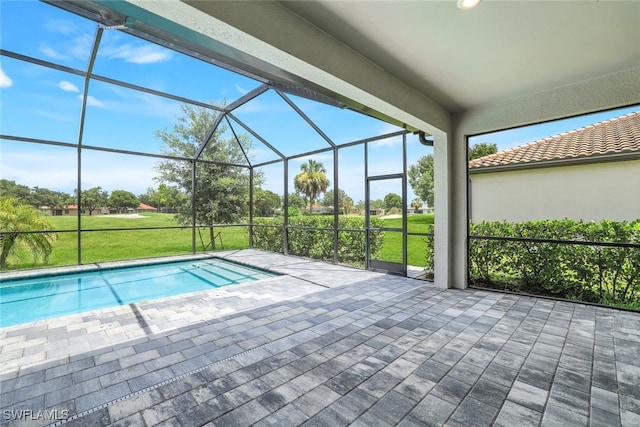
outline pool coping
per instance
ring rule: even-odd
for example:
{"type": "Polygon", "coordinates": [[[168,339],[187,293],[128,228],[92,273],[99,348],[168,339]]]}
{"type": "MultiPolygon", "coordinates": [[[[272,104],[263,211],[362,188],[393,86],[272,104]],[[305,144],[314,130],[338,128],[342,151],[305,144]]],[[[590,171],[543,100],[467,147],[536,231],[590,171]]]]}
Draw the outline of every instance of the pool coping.
{"type": "Polygon", "coordinates": [[[67,266],[48,267],[26,270],[20,270],[0,272],[0,284],[14,280],[38,278],[39,277],[51,277],[61,275],[112,269],[119,268],[125,268],[184,261],[217,258],[212,254],[191,254],[187,255],[178,255],[163,257],[148,258],[133,260],[127,260],[100,262],[67,266]]]}

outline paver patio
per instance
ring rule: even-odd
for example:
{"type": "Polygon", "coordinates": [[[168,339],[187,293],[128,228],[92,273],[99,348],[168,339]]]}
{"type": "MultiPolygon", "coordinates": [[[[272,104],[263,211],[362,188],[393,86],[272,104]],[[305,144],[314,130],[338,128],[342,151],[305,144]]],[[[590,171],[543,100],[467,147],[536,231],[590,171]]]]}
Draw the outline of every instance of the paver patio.
{"type": "Polygon", "coordinates": [[[285,275],[262,281],[20,325],[0,329],[1,425],[47,425],[57,422],[69,425],[292,425],[417,426],[432,425],[469,426],[640,425],[640,314],[559,301],[474,290],[441,290],[426,282],[253,250],[216,253],[215,255],[275,270],[285,275]]]}

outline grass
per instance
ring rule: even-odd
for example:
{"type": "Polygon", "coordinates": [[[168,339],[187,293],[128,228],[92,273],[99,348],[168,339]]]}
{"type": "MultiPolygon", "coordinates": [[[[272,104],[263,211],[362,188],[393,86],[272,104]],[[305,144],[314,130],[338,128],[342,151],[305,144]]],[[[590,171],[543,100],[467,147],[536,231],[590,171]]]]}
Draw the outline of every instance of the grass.
{"type": "MultiPolygon", "coordinates": [[[[89,263],[164,256],[192,253],[192,238],[191,229],[166,229],[162,230],[89,231],[82,232],[82,264],[89,263]]],[[[87,216],[82,218],[82,230],[99,230],[112,228],[127,229],[145,227],[179,226],[171,214],[144,213],[144,218],[122,218],[106,216],[87,216]]],[[[47,266],[55,266],[72,265],[77,263],[77,232],[64,233],[59,232],[53,243],[53,248],[47,266]]],[[[224,249],[240,249],[248,247],[248,233],[246,227],[236,226],[215,229],[221,232],[224,249]]],[[[9,258],[10,269],[21,269],[45,266],[42,262],[34,263],[28,253],[24,250],[9,258]]],[[[65,230],[74,229],[77,224],[77,217],[60,216],[48,218],[56,230],[65,230]]],[[[203,250],[197,233],[196,234],[196,250],[203,250]]]]}
{"type": "MultiPolygon", "coordinates": [[[[144,213],[142,218],[124,218],[109,216],[82,216],[82,230],[93,230],[82,232],[82,264],[89,263],[155,257],[192,253],[192,237],[190,229],[100,231],[93,231],[113,228],[128,229],[144,227],[165,227],[178,225],[172,214],[144,213]]],[[[77,264],[77,232],[64,233],[60,232],[53,244],[53,250],[46,266],[62,266],[77,264]]],[[[242,226],[216,228],[216,233],[220,231],[224,249],[241,249],[250,247],[247,228],[242,226]]],[[[380,259],[401,262],[401,233],[386,231],[380,259]]],[[[426,244],[422,236],[408,236],[408,261],[409,265],[424,266],[426,262],[424,252],[426,244]]],[[[42,262],[34,262],[26,251],[22,250],[9,259],[9,269],[23,269],[45,266],[42,262]]],[[[409,232],[430,232],[429,224],[433,224],[433,215],[412,215],[407,217],[409,232]]],[[[74,230],[77,225],[77,218],[70,216],[48,217],[56,230],[74,230]]],[[[385,219],[385,227],[402,227],[401,219],[385,219]]],[[[196,234],[196,251],[203,250],[198,234],[196,234]]],[[[207,230],[203,230],[203,238],[206,242],[207,230]]],[[[216,240],[218,250],[220,241],[216,240]]]]}
{"type": "MultiPolygon", "coordinates": [[[[388,261],[402,263],[402,233],[396,232],[385,231],[383,245],[378,259],[388,261]]],[[[424,236],[407,236],[407,261],[408,265],[417,266],[426,266],[426,241],[424,236]]],[[[428,233],[432,232],[432,225],[434,221],[434,214],[427,214],[425,215],[411,215],[407,217],[407,231],[415,233],[428,233]]],[[[384,219],[384,226],[394,228],[402,228],[402,218],[384,219]]]]}

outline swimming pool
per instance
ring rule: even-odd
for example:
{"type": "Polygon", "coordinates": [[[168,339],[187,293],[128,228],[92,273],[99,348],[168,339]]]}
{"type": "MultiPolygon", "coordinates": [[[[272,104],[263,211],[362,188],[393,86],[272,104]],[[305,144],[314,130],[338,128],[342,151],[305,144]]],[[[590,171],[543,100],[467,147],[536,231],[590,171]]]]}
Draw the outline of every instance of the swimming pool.
{"type": "Polygon", "coordinates": [[[0,280],[0,328],[17,324],[109,307],[210,289],[277,276],[277,274],[216,258],[210,259],[172,262],[130,267],[111,268],[75,273],[62,274],[21,279],[0,280]]]}

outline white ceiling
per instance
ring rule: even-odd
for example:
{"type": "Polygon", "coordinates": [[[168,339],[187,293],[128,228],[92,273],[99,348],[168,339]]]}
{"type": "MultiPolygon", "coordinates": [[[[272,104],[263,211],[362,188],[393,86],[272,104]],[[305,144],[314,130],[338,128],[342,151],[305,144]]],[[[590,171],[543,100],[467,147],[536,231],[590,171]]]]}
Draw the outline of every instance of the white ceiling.
{"type": "Polygon", "coordinates": [[[457,8],[455,0],[429,1],[314,1],[280,2],[287,8],[435,101],[450,111],[468,110],[479,106],[543,91],[629,69],[640,67],[640,1],[513,1],[485,0],[475,9],[465,11],[457,8]]]}

